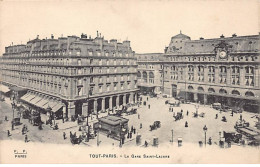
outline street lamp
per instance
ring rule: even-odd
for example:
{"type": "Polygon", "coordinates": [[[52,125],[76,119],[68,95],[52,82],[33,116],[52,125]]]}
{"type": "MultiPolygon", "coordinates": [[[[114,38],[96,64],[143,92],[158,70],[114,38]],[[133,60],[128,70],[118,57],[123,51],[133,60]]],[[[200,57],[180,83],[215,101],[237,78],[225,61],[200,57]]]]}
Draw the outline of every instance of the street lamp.
{"type": "Polygon", "coordinates": [[[195,104],[196,111],[196,115],[198,115],[199,104],[197,104],[196,106],[195,104]]]}
{"type": "Polygon", "coordinates": [[[219,141],[221,141],[221,130],[219,133],[219,141]]]}
{"type": "Polygon", "coordinates": [[[205,133],[205,148],[206,146],[206,134],[208,127],[207,129],[206,124],[203,128],[203,130],[205,133]]]}
{"type": "Polygon", "coordinates": [[[119,147],[122,147],[122,138],[121,134],[122,130],[122,123],[120,119],[120,125],[119,123],[120,127],[120,133],[119,131],[120,139],[120,143],[119,147]]]}
{"type": "Polygon", "coordinates": [[[98,147],[100,143],[99,139],[99,135],[101,128],[101,124],[98,125],[98,130],[97,141],[97,145],[98,147]]]}
{"type": "Polygon", "coordinates": [[[171,130],[172,134],[172,138],[171,141],[173,144],[173,129],[171,130]]]}

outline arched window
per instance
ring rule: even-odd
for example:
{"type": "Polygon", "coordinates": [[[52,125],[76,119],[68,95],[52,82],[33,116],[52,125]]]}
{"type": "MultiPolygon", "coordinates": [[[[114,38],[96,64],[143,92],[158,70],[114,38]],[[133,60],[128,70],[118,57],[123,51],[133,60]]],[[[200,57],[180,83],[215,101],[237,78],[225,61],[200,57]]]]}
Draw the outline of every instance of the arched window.
{"type": "Polygon", "coordinates": [[[227,94],[227,91],[224,89],[220,89],[219,92],[221,94],[227,94]]]}
{"type": "Polygon", "coordinates": [[[149,72],[149,78],[154,78],[154,73],[153,72],[149,72]]]}
{"type": "Polygon", "coordinates": [[[249,91],[248,90],[245,94],[245,96],[249,96],[254,97],[254,93],[253,93],[249,91]]]}
{"type": "Polygon", "coordinates": [[[147,82],[147,72],[145,71],[144,70],[143,75],[144,82],[147,82]]]}
{"type": "Polygon", "coordinates": [[[188,86],[188,90],[193,90],[193,87],[192,86],[188,86]]]}
{"type": "Polygon", "coordinates": [[[141,78],[141,73],[142,72],[138,71],[137,76],[139,78],[141,78]]]}
{"type": "Polygon", "coordinates": [[[240,92],[236,90],[233,90],[232,93],[234,95],[240,95],[240,92]]]}
{"type": "Polygon", "coordinates": [[[203,91],[205,90],[201,87],[198,87],[198,91],[204,92],[203,91]]]}
{"type": "Polygon", "coordinates": [[[216,91],[212,88],[209,88],[208,91],[210,93],[214,93],[216,91]]]}

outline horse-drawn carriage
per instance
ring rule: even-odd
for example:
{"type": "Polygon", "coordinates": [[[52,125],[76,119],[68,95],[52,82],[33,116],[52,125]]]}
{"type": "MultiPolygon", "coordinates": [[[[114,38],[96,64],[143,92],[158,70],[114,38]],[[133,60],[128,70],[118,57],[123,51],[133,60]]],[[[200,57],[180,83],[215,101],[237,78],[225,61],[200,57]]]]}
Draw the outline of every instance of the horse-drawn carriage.
{"type": "Polygon", "coordinates": [[[161,127],[161,122],[159,121],[153,121],[155,122],[151,125],[150,126],[150,131],[155,130],[156,130],[156,129],[161,127]]]}
{"type": "Polygon", "coordinates": [[[71,134],[70,136],[70,140],[72,144],[80,144],[81,143],[83,139],[82,136],[77,137],[76,134],[71,134]]]}
{"type": "Polygon", "coordinates": [[[16,126],[19,125],[21,125],[20,118],[18,116],[17,118],[15,118],[12,120],[12,124],[16,126]]]}
{"type": "Polygon", "coordinates": [[[228,132],[224,131],[224,137],[226,142],[231,142],[232,141],[236,143],[240,143],[239,142],[242,138],[242,134],[234,132],[228,132]]]}
{"type": "Polygon", "coordinates": [[[175,121],[182,119],[183,119],[183,115],[182,112],[177,112],[177,114],[173,116],[175,119],[175,121]]]}

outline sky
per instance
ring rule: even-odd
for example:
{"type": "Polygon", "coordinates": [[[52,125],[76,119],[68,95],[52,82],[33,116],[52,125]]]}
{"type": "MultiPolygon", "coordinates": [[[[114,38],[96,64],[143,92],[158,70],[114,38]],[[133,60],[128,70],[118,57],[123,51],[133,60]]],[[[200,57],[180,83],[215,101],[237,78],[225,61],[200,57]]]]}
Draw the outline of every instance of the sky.
{"type": "Polygon", "coordinates": [[[93,1],[72,1],[56,0],[52,1],[48,0],[42,1],[12,1],[0,0],[0,54],[4,53],[4,48],[13,42],[14,45],[23,43],[24,44],[30,39],[34,39],[38,34],[41,39],[46,37],[50,38],[51,34],[54,34],[55,38],[62,36],[75,35],[80,36],[82,32],[95,38],[97,29],[106,40],[117,39],[121,42],[126,39],[130,40],[132,49],[137,53],[158,53],[164,51],[165,46],[169,45],[170,38],[180,32],[189,36],[193,39],[205,38],[217,38],[222,34],[227,37],[235,33],[239,36],[248,35],[255,35],[259,33],[259,18],[260,0],[202,0],[156,0],[151,1],[145,0],[141,1],[133,0],[118,1],[114,0],[105,1],[101,0],[93,1]]]}

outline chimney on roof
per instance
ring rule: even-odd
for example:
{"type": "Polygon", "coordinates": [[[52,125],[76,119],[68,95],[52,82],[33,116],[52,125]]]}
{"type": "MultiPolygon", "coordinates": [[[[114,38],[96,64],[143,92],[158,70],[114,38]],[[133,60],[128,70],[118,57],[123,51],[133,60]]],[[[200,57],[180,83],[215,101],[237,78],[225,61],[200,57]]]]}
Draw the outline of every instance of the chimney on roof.
{"type": "Polygon", "coordinates": [[[51,39],[54,39],[54,37],[52,33],[51,35],[51,39]]]}
{"type": "Polygon", "coordinates": [[[205,38],[201,37],[200,36],[200,40],[203,40],[205,38]]]}
{"type": "Polygon", "coordinates": [[[220,37],[220,38],[224,38],[224,37],[223,33],[220,37]]]}
{"type": "Polygon", "coordinates": [[[180,34],[182,34],[182,31],[180,29],[180,34]]]}
{"type": "Polygon", "coordinates": [[[99,35],[98,30],[97,32],[97,38],[99,35]]]}
{"type": "Polygon", "coordinates": [[[39,39],[39,35],[38,34],[36,39],[39,39]]]}
{"type": "Polygon", "coordinates": [[[235,33],[231,35],[233,36],[231,37],[237,37],[236,33],[235,33]]]}

